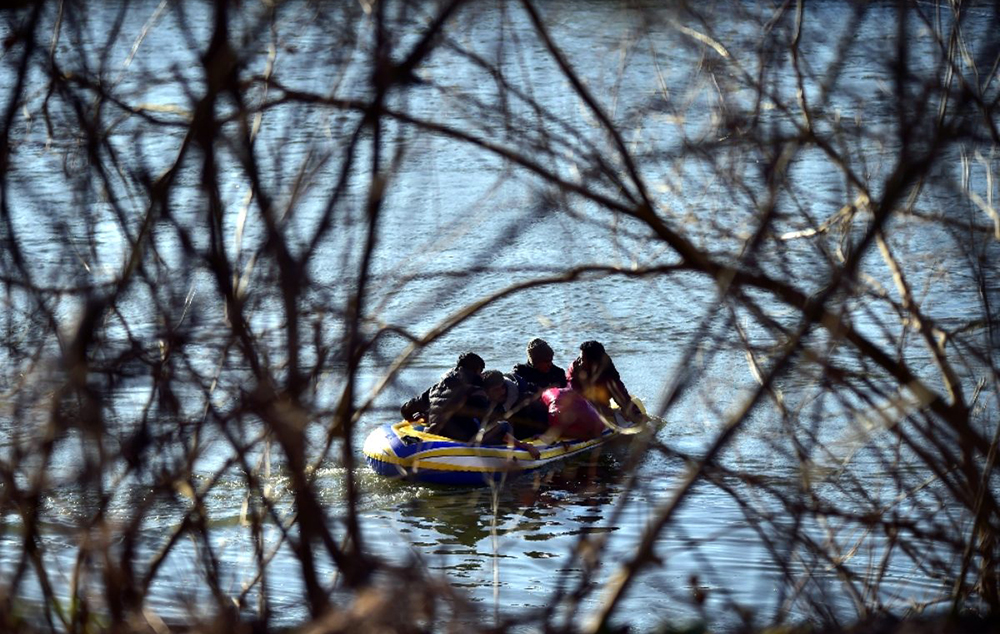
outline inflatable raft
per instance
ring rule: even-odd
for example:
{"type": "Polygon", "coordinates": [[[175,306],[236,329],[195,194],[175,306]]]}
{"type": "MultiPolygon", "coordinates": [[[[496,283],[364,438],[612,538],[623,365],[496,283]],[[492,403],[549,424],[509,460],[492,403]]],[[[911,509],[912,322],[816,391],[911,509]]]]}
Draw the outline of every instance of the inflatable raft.
{"type": "Polygon", "coordinates": [[[598,437],[586,439],[548,439],[543,436],[524,441],[536,448],[540,455],[536,460],[527,450],[501,445],[476,445],[425,432],[422,424],[404,421],[393,424],[382,424],[369,434],[363,446],[363,452],[370,467],[379,474],[388,477],[434,484],[482,486],[489,481],[524,474],[593,449],[617,437],[638,432],[616,413],[616,420],[598,437]]]}

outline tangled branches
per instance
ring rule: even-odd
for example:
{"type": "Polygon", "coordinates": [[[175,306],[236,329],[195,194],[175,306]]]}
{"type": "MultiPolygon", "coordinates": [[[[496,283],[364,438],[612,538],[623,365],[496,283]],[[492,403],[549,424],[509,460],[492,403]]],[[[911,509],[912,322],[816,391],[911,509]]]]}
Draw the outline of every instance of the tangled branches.
{"type": "Polygon", "coordinates": [[[697,559],[703,546],[687,538],[681,513],[707,488],[738,510],[766,548],[779,591],[766,616],[691,579],[689,596],[675,598],[709,622],[728,612],[744,624],[845,620],[834,595],[848,595],[853,618],[900,611],[892,579],[900,563],[936,587],[908,608],[995,613],[1000,609],[996,304],[1000,215],[995,204],[1000,9],[974,3],[816,3],[566,7],[532,2],[164,2],[91,7],[76,2],[28,3],[4,11],[0,153],[2,319],[0,493],[0,622],[5,629],[156,631],[175,623],[219,632],[241,624],[301,626],[310,631],[438,630],[483,618],[463,594],[417,561],[400,563],[368,545],[357,440],[393,403],[403,369],[447,366],[435,345],[481,343],[515,301],[571,304],[578,322],[562,321],[562,338],[581,340],[595,328],[634,339],[663,431],[634,445],[616,480],[612,526],[632,499],[650,499],[649,522],[616,562],[607,539],[581,537],[546,608],[496,619],[495,626],[600,632],[629,621],[622,604],[649,571],[667,568],[662,545],[679,539],[697,559]],[[696,414],[707,423],[694,446],[673,442],[678,428],[696,414]],[[586,313],[594,297],[624,309],[603,322],[586,313]],[[648,461],[670,465],[677,477],[650,480],[648,461]],[[644,284],[641,301],[621,288],[644,284]],[[759,461],[740,455],[750,441],[759,461]]]}

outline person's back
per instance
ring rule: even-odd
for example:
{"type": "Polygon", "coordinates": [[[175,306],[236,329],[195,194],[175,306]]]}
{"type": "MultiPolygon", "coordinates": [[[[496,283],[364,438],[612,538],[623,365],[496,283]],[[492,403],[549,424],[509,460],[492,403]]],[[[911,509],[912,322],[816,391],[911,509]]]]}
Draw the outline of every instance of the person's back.
{"type": "Polygon", "coordinates": [[[413,421],[424,419],[429,431],[438,434],[447,424],[450,418],[465,407],[467,400],[479,386],[481,374],[486,365],[477,354],[467,352],[460,355],[456,367],[446,373],[440,380],[419,396],[411,399],[402,405],[401,413],[405,419],[413,421]]]}
{"type": "Polygon", "coordinates": [[[461,367],[456,367],[444,375],[440,381],[430,388],[428,395],[428,408],[426,422],[431,433],[436,433],[447,424],[448,420],[462,409],[473,392],[477,387],[474,374],[468,369],[461,367]]]}
{"type": "Polygon", "coordinates": [[[499,371],[492,370],[482,373],[481,384],[471,390],[461,406],[449,416],[445,422],[436,428],[432,426],[430,432],[464,442],[474,442],[487,445],[504,442],[506,436],[511,430],[509,423],[505,422],[508,413],[507,405],[517,400],[516,385],[504,377],[499,371]]]}
{"type": "Polygon", "coordinates": [[[478,386],[472,386],[468,393],[459,406],[445,416],[441,415],[435,417],[435,422],[429,424],[427,432],[464,442],[471,442],[475,439],[481,428],[483,420],[489,413],[492,407],[490,402],[483,389],[478,386]]]}
{"type": "Polygon", "coordinates": [[[549,419],[549,427],[561,438],[573,438],[578,439],[595,438],[601,435],[606,427],[596,406],[579,392],[571,388],[550,388],[542,393],[541,402],[546,406],[549,419]]]}

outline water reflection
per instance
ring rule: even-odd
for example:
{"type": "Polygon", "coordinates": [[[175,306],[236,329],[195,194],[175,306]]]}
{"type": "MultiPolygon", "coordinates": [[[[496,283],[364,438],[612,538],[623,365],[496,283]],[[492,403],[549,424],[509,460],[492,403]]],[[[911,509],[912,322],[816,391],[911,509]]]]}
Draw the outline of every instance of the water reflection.
{"type": "MultiPolygon", "coordinates": [[[[515,536],[528,541],[543,542],[552,540],[558,536],[608,530],[599,526],[619,486],[620,462],[613,452],[599,448],[589,455],[535,474],[531,474],[492,486],[477,488],[423,487],[423,494],[405,500],[398,509],[401,522],[408,526],[410,532],[416,535],[434,533],[436,544],[477,549],[495,533],[500,537],[515,536]],[[577,526],[568,527],[561,521],[552,521],[557,515],[568,519],[577,526]]],[[[445,548],[437,554],[452,553],[453,549],[445,548]]]]}
{"type": "Polygon", "coordinates": [[[497,618],[513,605],[522,610],[544,610],[554,594],[576,580],[581,565],[576,561],[581,537],[614,533],[620,529],[609,525],[610,515],[623,488],[621,480],[623,462],[628,451],[628,442],[602,446],[594,451],[535,474],[530,474],[493,486],[474,488],[434,487],[414,484],[365,481],[377,502],[365,518],[369,549],[401,561],[420,560],[427,569],[444,577],[454,586],[462,588],[470,599],[497,618]]]}

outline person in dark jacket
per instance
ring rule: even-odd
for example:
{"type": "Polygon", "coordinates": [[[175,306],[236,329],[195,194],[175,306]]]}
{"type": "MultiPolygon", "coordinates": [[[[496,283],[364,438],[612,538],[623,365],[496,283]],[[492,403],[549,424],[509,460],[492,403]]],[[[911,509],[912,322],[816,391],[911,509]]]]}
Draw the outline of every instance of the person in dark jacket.
{"type": "Polygon", "coordinates": [[[480,429],[476,437],[476,443],[486,445],[505,444],[525,450],[536,460],[541,456],[538,449],[531,445],[523,442],[515,435],[511,419],[521,401],[520,394],[516,383],[495,369],[483,373],[483,390],[488,401],[488,407],[478,419],[480,429]]]}
{"type": "Polygon", "coordinates": [[[512,375],[522,393],[531,393],[540,392],[551,387],[565,387],[567,383],[565,370],[553,364],[554,352],[548,343],[539,338],[534,338],[527,344],[527,363],[516,364],[513,368],[512,375]]]}
{"type": "MultiPolygon", "coordinates": [[[[485,366],[484,360],[475,353],[467,352],[460,355],[455,368],[446,373],[439,381],[420,395],[402,404],[401,413],[404,419],[411,421],[424,420],[429,432],[444,435],[442,431],[448,427],[451,418],[462,410],[466,409],[467,402],[474,392],[481,389],[481,376],[485,366]]],[[[485,393],[480,397],[483,402],[479,403],[479,407],[485,407],[485,393]]],[[[466,425],[457,424],[458,428],[466,425]]]]}
{"type": "Polygon", "coordinates": [[[519,394],[519,402],[512,410],[511,420],[516,438],[522,439],[543,433],[548,429],[549,424],[547,407],[540,399],[541,393],[552,387],[565,387],[567,383],[565,370],[553,364],[554,352],[548,343],[539,338],[534,338],[527,344],[527,363],[520,363],[515,365],[510,376],[516,384],[519,394]]]}
{"type": "Polygon", "coordinates": [[[604,414],[610,417],[610,402],[613,398],[624,417],[633,423],[640,424],[645,421],[645,417],[633,401],[610,357],[601,343],[594,341],[587,341],[580,345],[580,354],[567,371],[567,380],[570,387],[581,394],[604,414]]]}
{"type": "Polygon", "coordinates": [[[427,426],[425,431],[460,441],[486,445],[507,444],[527,451],[537,460],[540,456],[539,451],[534,447],[515,438],[510,424],[506,419],[507,412],[506,403],[517,398],[516,384],[495,370],[482,373],[483,363],[478,356],[468,353],[461,356],[457,366],[423,394],[407,402],[401,409],[405,417],[409,414],[416,417],[409,420],[425,419],[427,426]],[[424,403],[428,404],[425,415],[420,415],[424,403]]]}

